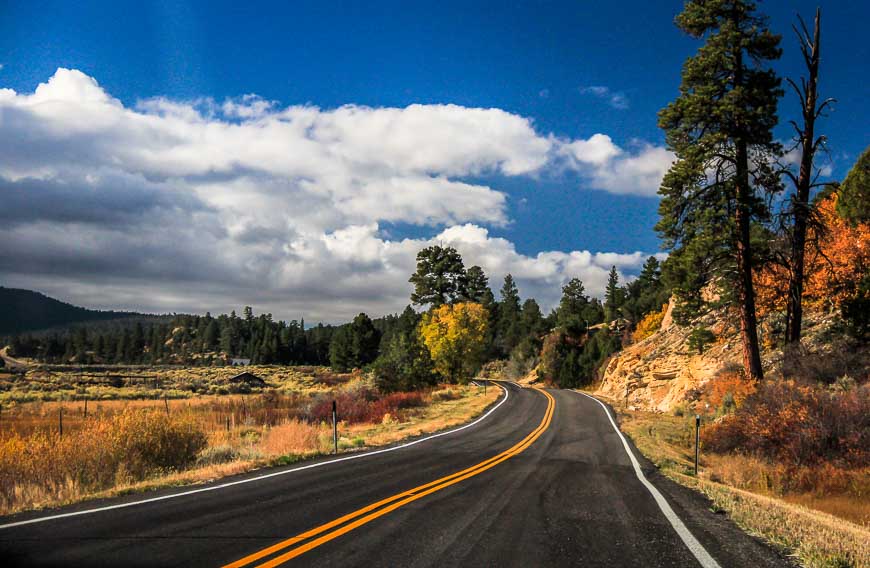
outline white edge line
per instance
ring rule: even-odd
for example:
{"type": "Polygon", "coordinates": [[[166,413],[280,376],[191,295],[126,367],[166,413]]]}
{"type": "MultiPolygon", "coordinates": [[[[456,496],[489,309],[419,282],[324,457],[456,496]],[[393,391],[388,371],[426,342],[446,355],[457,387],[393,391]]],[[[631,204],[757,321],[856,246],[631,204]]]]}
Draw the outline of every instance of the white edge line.
{"type": "Polygon", "coordinates": [[[31,524],[124,508],[156,502],[199,493],[216,490],[310,469],[346,461],[368,457],[409,447],[430,440],[455,433],[471,427],[479,423],[488,417],[509,399],[509,390],[502,386],[498,385],[504,392],[504,396],[501,401],[479,418],[463,426],[447,431],[432,435],[400,445],[363,453],[357,453],[343,457],[315,463],[231,482],[166,495],[142,500],[90,509],[36,518],[0,525],[0,530],[31,524]]]}
{"type": "Polygon", "coordinates": [[[597,402],[604,410],[612,426],[621,439],[624,448],[630,459],[637,477],[653,497],[662,512],[690,551],[704,568],[720,568],[720,566],[698,540],[692,534],[659,491],[644,475],[637,460],[624,436],[617,426],[606,405],[596,398],[580,391],[573,391],[597,402]]]}

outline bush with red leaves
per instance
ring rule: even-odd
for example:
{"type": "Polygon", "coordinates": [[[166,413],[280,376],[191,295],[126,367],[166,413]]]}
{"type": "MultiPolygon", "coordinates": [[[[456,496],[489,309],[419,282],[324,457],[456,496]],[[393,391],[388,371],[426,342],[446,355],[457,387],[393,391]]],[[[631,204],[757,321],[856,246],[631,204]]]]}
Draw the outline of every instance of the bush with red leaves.
{"type": "Polygon", "coordinates": [[[330,421],[332,416],[332,401],[336,400],[338,419],[350,424],[357,423],[380,423],[386,413],[397,417],[402,410],[422,406],[426,403],[423,394],[419,392],[398,392],[380,396],[376,391],[368,389],[355,389],[338,393],[333,397],[319,397],[312,406],[308,418],[313,422],[330,421]]]}
{"type": "Polygon", "coordinates": [[[717,453],[735,452],[778,461],[787,465],[806,466],[829,463],[845,467],[870,467],[870,384],[843,391],[831,391],[819,386],[801,385],[793,381],[780,381],[773,383],[762,383],[736,412],[703,431],[704,448],[717,453]]]}

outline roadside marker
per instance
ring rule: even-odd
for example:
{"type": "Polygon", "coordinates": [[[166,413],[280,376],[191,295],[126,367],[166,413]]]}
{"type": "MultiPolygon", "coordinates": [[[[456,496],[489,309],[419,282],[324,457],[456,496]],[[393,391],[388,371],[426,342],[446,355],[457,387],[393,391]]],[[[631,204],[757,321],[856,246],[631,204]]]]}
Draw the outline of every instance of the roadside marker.
{"type": "Polygon", "coordinates": [[[695,445],[694,468],[694,474],[697,478],[698,475],[699,455],[699,441],[700,423],[701,419],[699,414],[695,414],[695,445]]]}

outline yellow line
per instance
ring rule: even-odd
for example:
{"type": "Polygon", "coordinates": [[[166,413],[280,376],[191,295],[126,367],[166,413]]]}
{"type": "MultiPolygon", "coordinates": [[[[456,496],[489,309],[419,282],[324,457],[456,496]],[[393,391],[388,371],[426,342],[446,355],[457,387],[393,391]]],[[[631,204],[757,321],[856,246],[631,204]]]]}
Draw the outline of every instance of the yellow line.
{"type": "Polygon", "coordinates": [[[556,402],[550,394],[540,389],[536,389],[547,397],[548,405],[544,417],[538,427],[522,440],[507,450],[471,467],[371,504],[320,526],[252,554],[225,566],[224,568],[240,568],[339,526],[344,525],[333,531],[260,565],[262,567],[271,567],[281,564],[390,512],[430,494],[477,475],[522,452],[541,436],[551,423],[556,402]],[[350,524],[344,524],[354,519],[358,519],[350,524]]]}

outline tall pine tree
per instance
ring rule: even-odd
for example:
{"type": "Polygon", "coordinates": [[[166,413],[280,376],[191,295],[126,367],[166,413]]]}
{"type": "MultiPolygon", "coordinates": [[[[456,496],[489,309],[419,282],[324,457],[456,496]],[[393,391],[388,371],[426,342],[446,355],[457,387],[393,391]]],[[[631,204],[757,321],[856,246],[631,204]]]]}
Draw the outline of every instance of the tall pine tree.
{"type": "Polygon", "coordinates": [[[744,368],[749,377],[759,379],[763,375],[759,348],[752,276],[753,266],[751,232],[754,221],[766,219],[768,213],[762,196],[779,189],[779,180],[771,165],[782,149],[773,139],[772,130],[777,123],[776,106],[782,92],[779,78],[766,64],[780,57],[779,37],[767,29],[766,19],[755,12],[755,4],[747,0],[689,0],[676,19],[678,27],[694,38],[706,40],[704,44],[684,65],[679,97],[659,114],[659,126],[665,130],[668,147],[676,154],[676,160],[664,177],[660,190],[660,220],[656,227],[671,251],[669,262],[680,276],[675,291],[680,296],[700,297],[700,289],[711,281],[717,283],[723,295],[736,290],[735,301],[739,309],[744,368]]]}

